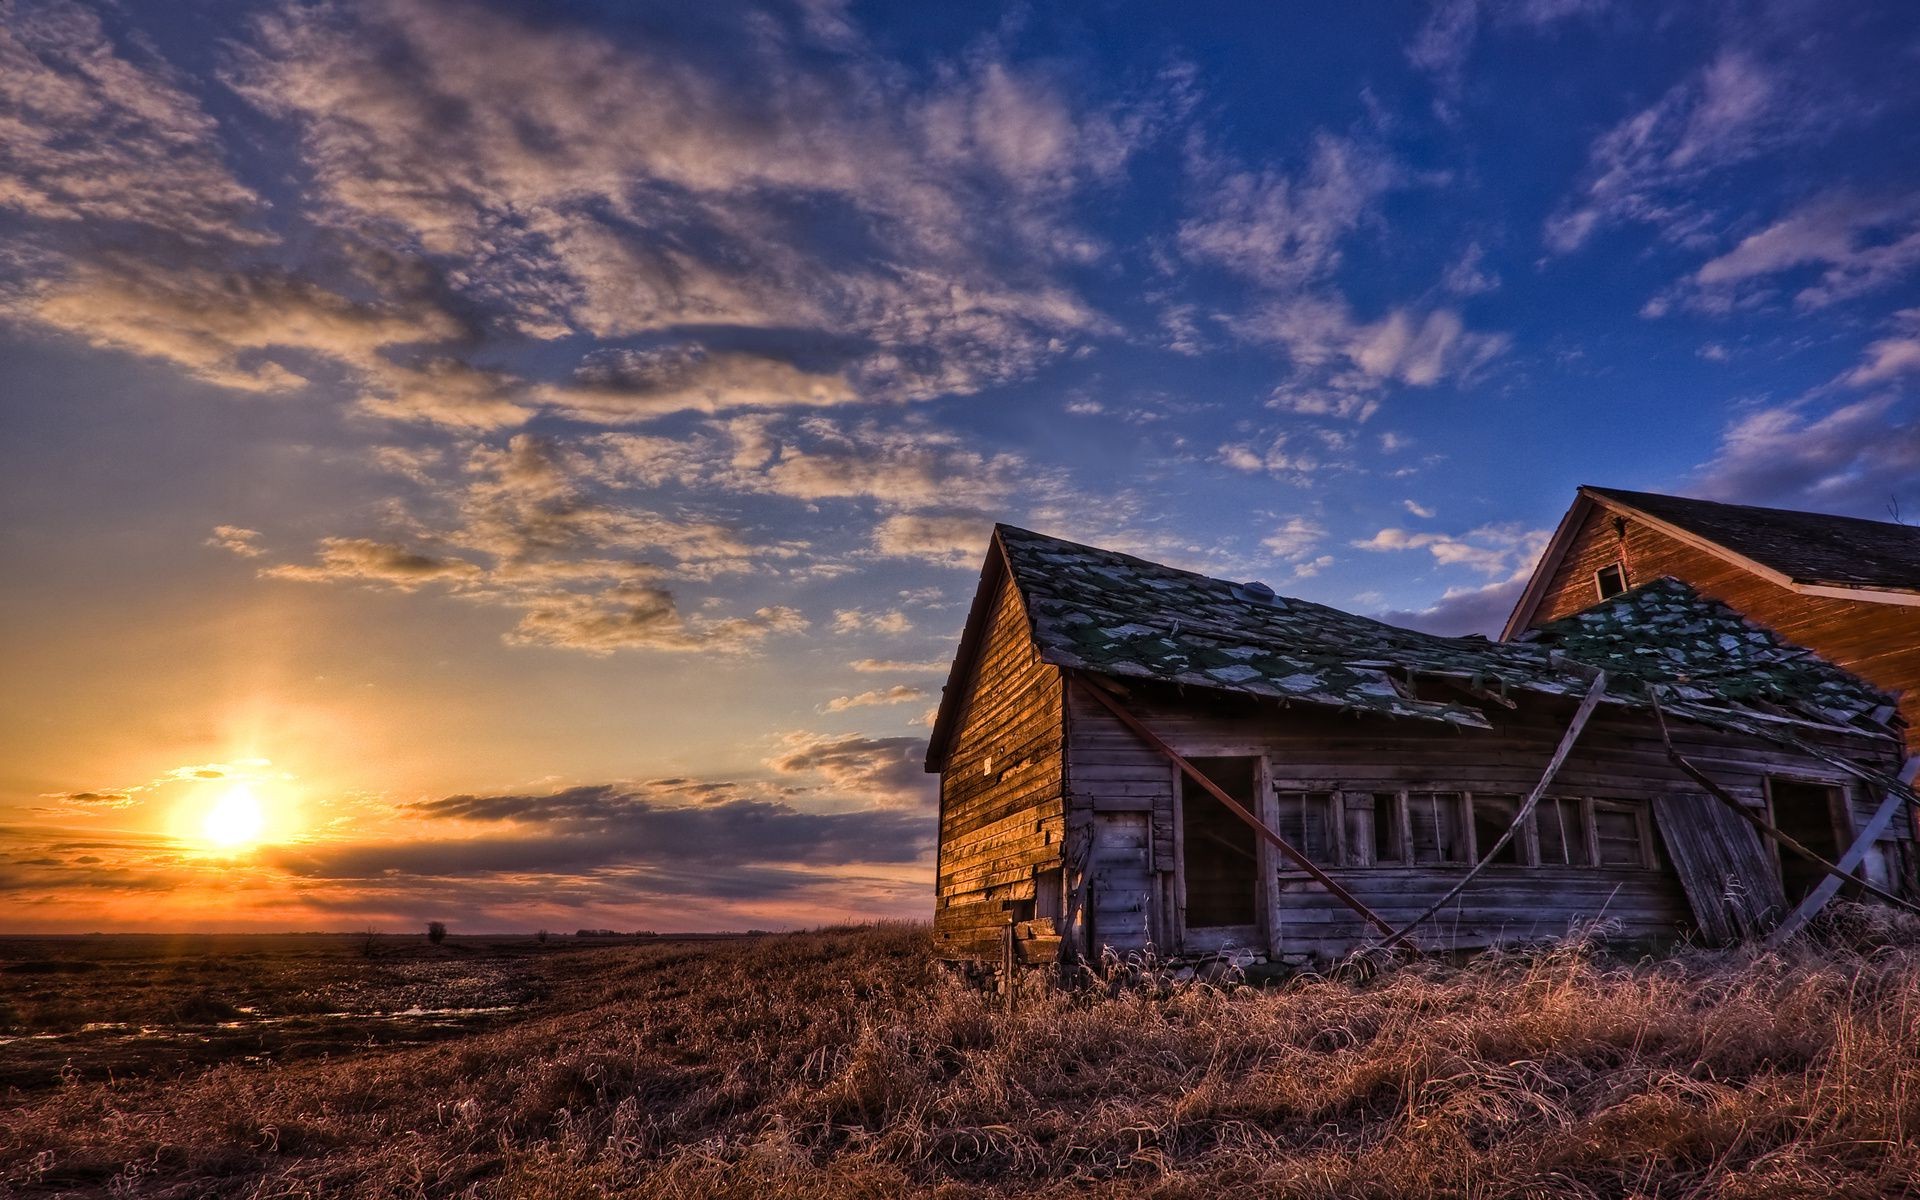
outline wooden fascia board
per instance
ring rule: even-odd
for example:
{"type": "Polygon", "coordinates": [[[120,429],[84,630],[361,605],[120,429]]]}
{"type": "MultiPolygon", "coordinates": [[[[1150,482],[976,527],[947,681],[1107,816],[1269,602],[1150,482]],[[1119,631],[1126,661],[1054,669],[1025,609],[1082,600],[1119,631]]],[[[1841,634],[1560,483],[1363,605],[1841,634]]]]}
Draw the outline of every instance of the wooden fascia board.
{"type": "Polygon", "coordinates": [[[1582,488],[1558,526],[1501,633],[1500,641],[1509,641],[1527,628],[1560,564],[1593,507],[1594,499],[1582,488]]]}
{"type": "Polygon", "coordinates": [[[1910,606],[1920,606],[1920,593],[1862,586],[1858,587],[1800,581],[1783,572],[1731,550],[1721,544],[1624,502],[1604,496],[1589,494],[1583,487],[1582,495],[1610,511],[1632,517],[1678,541],[1743,569],[1783,588],[1799,594],[1910,606]]]}

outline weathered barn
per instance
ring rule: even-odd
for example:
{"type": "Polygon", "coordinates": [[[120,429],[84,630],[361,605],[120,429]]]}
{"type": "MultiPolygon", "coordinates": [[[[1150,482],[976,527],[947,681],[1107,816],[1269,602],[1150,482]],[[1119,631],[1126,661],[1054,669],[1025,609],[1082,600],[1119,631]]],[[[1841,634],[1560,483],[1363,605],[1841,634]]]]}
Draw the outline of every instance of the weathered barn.
{"type": "Polygon", "coordinates": [[[941,774],[935,936],[947,957],[1034,961],[1152,946],[1171,956],[1242,947],[1288,960],[1343,955],[1417,921],[1412,941],[1453,950],[1560,933],[1582,918],[1609,918],[1627,937],[1727,939],[1764,928],[1829,876],[1754,827],[1799,831],[1871,891],[1911,890],[1910,823],[1889,819],[1900,805],[1901,725],[1889,696],[1669,579],[1637,588],[1514,645],[1428,635],[1242,585],[1006,526],[997,526],[929,744],[928,770],[941,774]]]}
{"type": "Polygon", "coordinates": [[[1769,629],[1899,697],[1907,722],[1910,751],[1920,752],[1920,527],[1588,486],[1580,488],[1510,618],[1503,636],[1509,638],[1585,609],[1621,591],[1663,576],[1675,577],[1769,629]]]}

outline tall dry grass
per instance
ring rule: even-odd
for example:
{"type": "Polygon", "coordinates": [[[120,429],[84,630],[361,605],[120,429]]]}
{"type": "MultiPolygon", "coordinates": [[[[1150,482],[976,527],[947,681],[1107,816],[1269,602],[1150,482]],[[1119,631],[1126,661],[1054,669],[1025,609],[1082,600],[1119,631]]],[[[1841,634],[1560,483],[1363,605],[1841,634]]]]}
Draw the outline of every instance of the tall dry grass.
{"type": "Polygon", "coordinates": [[[1818,940],[1789,947],[1614,962],[1590,937],[1453,966],[1422,962],[1371,976],[1307,978],[1270,990],[1175,983],[1153,972],[1068,995],[1030,985],[1012,1017],[938,969],[919,926],[802,934],[702,950],[634,949],[554,1014],[455,1043],[281,1067],[227,1066],[167,1083],[71,1086],[19,1105],[0,1122],[0,1191],[21,1196],[79,1192],[181,1197],[495,1196],[562,1199],[608,1193],[669,1197],[972,1195],[1394,1197],[1863,1197],[1907,1194],[1920,1164],[1920,932],[1864,910],[1844,910],[1818,940]]]}

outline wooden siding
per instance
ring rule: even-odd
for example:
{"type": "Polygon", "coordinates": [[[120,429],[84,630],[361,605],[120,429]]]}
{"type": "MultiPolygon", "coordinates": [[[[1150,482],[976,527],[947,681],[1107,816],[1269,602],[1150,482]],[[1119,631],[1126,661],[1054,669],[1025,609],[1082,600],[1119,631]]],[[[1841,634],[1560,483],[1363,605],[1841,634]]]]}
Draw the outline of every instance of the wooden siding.
{"type": "Polygon", "coordinates": [[[1598,601],[1594,573],[1612,562],[1623,561],[1630,588],[1663,576],[1676,577],[1798,645],[1804,646],[1879,687],[1898,694],[1911,752],[1920,753],[1920,607],[1805,595],[1784,588],[1733,563],[1678,540],[1632,516],[1616,513],[1597,502],[1572,540],[1547,585],[1530,623],[1538,626],[1588,608],[1598,601]],[[1624,538],[1614,528],[1616,515],[1626,520],[1624,538]]]}
{"type": "Polygon", "coordinates": [[[1039,660],[1017,591],[1003,579],[995,595],[986,633],[982,638],[940,783],[939,853],[934,928],[936,948],[945,957],[998,959],[1009,923],[1019,923],[1023,958],[1050,957],[1058,942],[1034,912],[1036,874],[1060,867],[1065,822],[1062,801],[1063,760],[1062,680],[1059,670],[1039,660]]]}
{"type": "MultiPolygon", "coordinates": [[[[1192,756],[1265,755],[1271,789],[1326,791],[1427,790],[1522,794],[1534,784],[1571,714],[1572,702],[1526,702],[1518,712],[1495,711],[1492,731],[1457,730],[1422,722],[1368,718],[1141,687],[1126,701],[1133,713],[1182,754],[1192,756]]],[[[1667,938],[1692,927],[1691,906],[1663,854],[1657,867],[1491,866],[1423,930],[1422,944],[1434,949],[1474,949],[1502,941],[1563,933],[1581,918],[1614,920],[1627,938],[1667,938]]],[[[1150,813],[1152,865],[1162,878],[1148,898],[1171,897],[1175,911],[1148,914],[1161,948],[1200,949],[1185,937],[1175,828],[1175,780],[1167,762],[1075,687],[1068,692],[1067,776],[1071,811],[1123,810],[1150,813]]],[[[1659,795],[1696,790],[1669,762],[1648,718],[1605,707],[1594,718],[1555,781],[1555,795],[1589,796],[1648,805],[1659,795]]],[[[1284,955],[1338,956],[1368,939],[1364,921],[1301,872],[1279,869],[1268,917],[1270,950],[1284,955]]],[[[1745,804],[1763,807],[1769,772],[1832,779],[1832,769],[1749,739],[1682,724],[1674,732],[1682,752],[1745,804]]],[[[1467,867],[1451,865],[1335,867],[1328,873],[1392,923],[1410,919],[1443,894],[1467,867]]],[[[1847,794],[1858,824],[1870,814],[1878,798],[1852,787],[1847,794]]],[[[1864,744],[1849,737],[1844,749],[1858,755],[1864,744]]],[[[1893,756],[1889,746],[1878,765],[1887,769],[1893,756]]]]}

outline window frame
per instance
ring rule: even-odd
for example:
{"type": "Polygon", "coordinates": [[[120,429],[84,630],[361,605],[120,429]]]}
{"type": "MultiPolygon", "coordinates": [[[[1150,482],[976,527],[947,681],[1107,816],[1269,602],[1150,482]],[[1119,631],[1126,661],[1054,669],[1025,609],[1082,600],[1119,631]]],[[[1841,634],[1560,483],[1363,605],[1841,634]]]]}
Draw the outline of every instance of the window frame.
{"type": "Polygon", "coordinates": [[[1622,560],[1616,559],[1594,571],[1592,578],[1598,600],[1603,601],[1624,593],[1630,590],[1626,566],[1622,560]],[[1617,578],[1618,586],[1617,590],[1609,592],[1601,579],[1609,572],[1613,572],[1617,578]]]}

